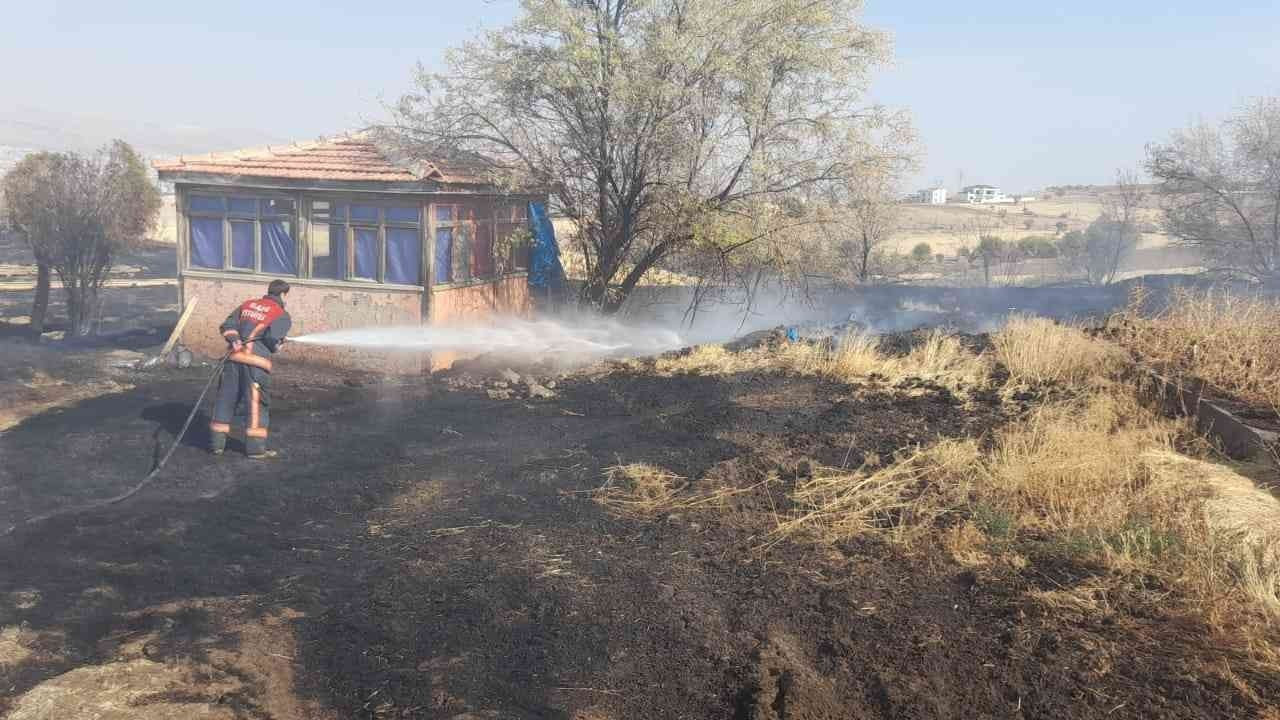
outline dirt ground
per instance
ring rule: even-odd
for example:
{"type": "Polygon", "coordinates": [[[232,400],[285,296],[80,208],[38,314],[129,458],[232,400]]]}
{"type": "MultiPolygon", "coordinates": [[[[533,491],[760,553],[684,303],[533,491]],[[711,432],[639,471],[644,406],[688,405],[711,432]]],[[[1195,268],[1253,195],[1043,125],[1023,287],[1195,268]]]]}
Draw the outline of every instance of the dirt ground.
{"type": "MultiPolygon", "coordinates": [[[[585,720],[624,718],[1275,718],[1280,678],[1257,675],[1236,652],[1211,644],[1202,629],[1163,613],[1161,602],[1119,598],[1106,614],[1044,607],[1035,595],[1085,585],[1102,570],[1080,566],[1051,546],[1022,548],[1026,567],[963,566],[939,546],[910,550],[870,539],[828,548],[775,539],[769,504],[745,503],[728,512],[681,511],[644,520],[616,517],[592,499],[611,465],[644,462],[699,483],[748,484],[772,472],[784,488],[811,463],[850,465],[942,436],[978,436],[1021,418],[1032,398],[1004,403],[992,392],[965,400],[928,382],[850,386],[765,372],[725,376],[655,376],[650,363],[609,363],[554,377],[556,398],[492,399],[480,370],[405,381],[373,382],[282,367],[275,377],[273,441],[283,455],[271,463],[203,453],[204,431],[188,436],[156,484],[126,504],[25,529],[0,542],[0,713],[9,718],[555,718],[585,720]]],[[[163,369],[144,375],[83,360],[65,371],[88,382],[109,373],[119,389],[30,415],[0,434],[0,528],[54,508],[112,495],[144,476],[180,426],[209,369],[163,369]]],[[[33,359],[0,354],[4,374],[33,359]]],[[[1144,599],[1177,590],[1153,587],[1144,599]]]]}

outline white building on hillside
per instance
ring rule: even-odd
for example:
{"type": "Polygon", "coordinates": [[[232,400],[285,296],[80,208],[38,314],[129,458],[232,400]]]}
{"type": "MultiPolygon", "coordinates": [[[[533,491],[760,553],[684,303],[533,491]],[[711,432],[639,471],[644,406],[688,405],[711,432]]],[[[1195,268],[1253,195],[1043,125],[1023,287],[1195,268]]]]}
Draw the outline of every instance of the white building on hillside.
{"type": "Polygon", "coordinates": [[[963,192],[966,202],[973,204],[1012,202],[1012,199],[1006,196],[998,187],[986,185],[974,185],[963,188],[963,192]]]}
{"type": "Polygon", "coordinates": [[[946,204],[948,192],[945,187],[936,187],[934,188],[921,190],[916,193],[916,201],[921,203],[937,205],[946,204]]]}

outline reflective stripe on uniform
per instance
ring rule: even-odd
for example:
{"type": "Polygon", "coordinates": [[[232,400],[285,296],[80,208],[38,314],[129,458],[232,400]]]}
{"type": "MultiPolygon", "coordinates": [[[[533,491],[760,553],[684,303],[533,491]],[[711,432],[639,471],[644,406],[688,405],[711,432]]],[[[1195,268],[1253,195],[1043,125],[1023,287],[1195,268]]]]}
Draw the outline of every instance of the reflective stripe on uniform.
{"type": "Polygon", "coordinates": [[[255,354],[247,350],[232,353],[228,356],[228,360],[239,363],[254,366],[264,370],[270,373],[272,367],[272,363],[270,359],[255,354]]]}

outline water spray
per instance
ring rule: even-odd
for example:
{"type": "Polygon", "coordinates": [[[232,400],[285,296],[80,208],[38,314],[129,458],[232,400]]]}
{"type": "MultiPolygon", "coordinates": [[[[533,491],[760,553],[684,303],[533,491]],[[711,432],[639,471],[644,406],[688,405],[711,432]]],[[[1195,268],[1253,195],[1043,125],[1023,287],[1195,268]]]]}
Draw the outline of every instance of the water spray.
{"type": "Polygon", "coordinates": [[[616,321],[583,317],[563,321],[547,319],[531,320],[504,318],[484,326],[457,327],[407,326],[379,327],[332,331],[299,336],[290,341],[298,344],[425,352],[446,351],[532,355],[562,355],[587,357],[654,354],[684,347],[687,343],[679,334],[665,327],[624,325],[616,321]]]}

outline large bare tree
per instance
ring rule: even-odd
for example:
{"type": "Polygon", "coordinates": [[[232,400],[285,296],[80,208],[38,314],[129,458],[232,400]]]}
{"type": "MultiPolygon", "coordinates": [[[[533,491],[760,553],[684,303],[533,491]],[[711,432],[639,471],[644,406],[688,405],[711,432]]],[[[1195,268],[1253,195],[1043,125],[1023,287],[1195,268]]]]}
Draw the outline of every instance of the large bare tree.
{"type": "Polygon", "coordinates": [[[522,15],[509,27],[485,34],[450,53],[446,74],[420,74],[418,91],[403,97],[382,137],[402,152],[427,159],[464,155],[506,184],[548,188],[555,211],[571,217],[580,229],[575,238],[588,270],[582,299],[608,312],[615,309],[653,267],[691,245],[713,239],[725,254],[777,238],[775,223],[740,223],[763,232],[732,235],[720,233],[726,217],[741,218],[797,198],[821,196],[822,189],[897,160],[910,128],[904,117],[865,101],[869,73],[889,57],[887,37],[860,24],[861,0],[521,0],[522,15]]]}
{"type": "Polygon", "coordinates": [[[1248,103],[1217,127],[1202,123],[1174,133],[1167,143],[1149,146],[1147,168],[1155,180],[1162,201],[1165,231],[1188,246],[1199,248],[1213,266],[1259,278],[1274,278],[1280,275],[1280,97],[1265,97],[1248,103]]]}
{"type": "Polygon", "coordinates": [[[32,250],[38,269],[37,291],[32,316],[33,330],[42,331],[48,304],[50,270],[57,275],[65,291],[72,334],[83,335],[92,332],[92,317],[99,304],[99,295],[117,253],[142,238],[153,222],[161,203],[158,190],[148,176],[143,161],[127,143],[118,140],[90,157],[72,153],[37,153],[24,158],[3,179],[3,190],[11,224],[21,233],[32,250]]]}

